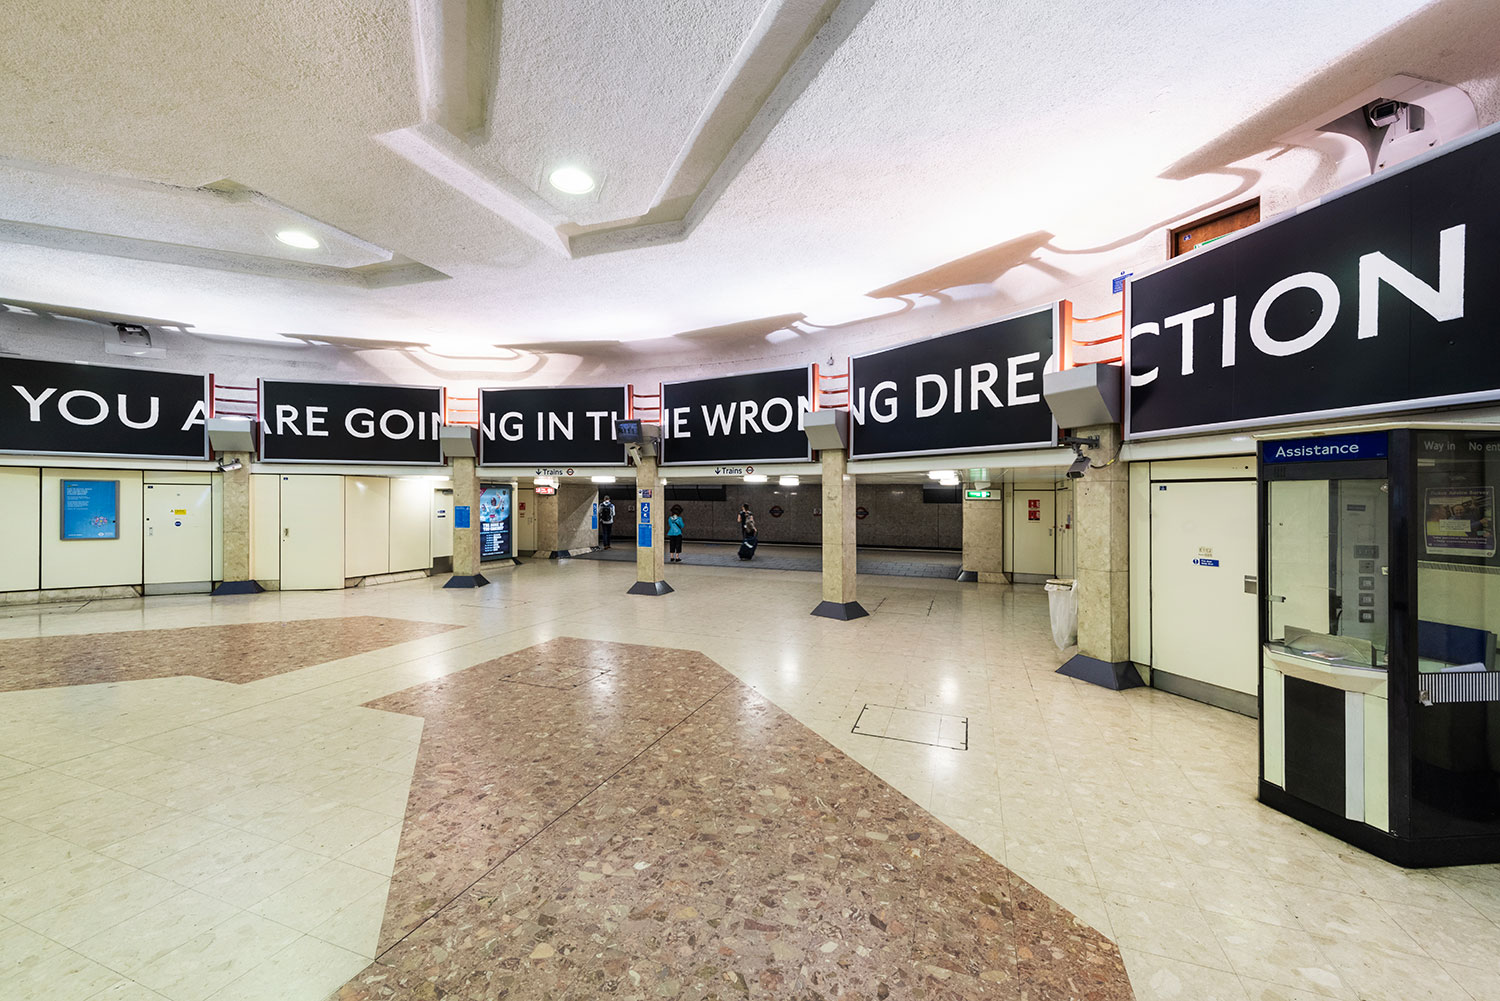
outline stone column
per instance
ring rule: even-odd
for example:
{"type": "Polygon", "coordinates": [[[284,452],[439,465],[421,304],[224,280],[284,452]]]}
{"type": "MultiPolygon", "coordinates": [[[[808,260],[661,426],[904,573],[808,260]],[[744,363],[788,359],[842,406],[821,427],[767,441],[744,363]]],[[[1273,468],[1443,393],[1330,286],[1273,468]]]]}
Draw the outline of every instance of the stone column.
{"type": "Polygon", "coordinates": [[[662,595],[672,592],[673,588],[664,581],[665,522],[666,516],[662,506],[664,502],[656,456],[642,456],[636,467],[637,553],[637,582],[629,589],[628,594],[647,595],[662,595]]]}
{"type": "Polygon", "coordinates": [[[1001,499],[1002,490],[995,489],[993,499],[983,500],[964,499],[962,507],[962,564],[958,580],[985,583],[1006,583],[1002,568],[1004,528],[1004,505],[1001,499]]]}
{"type": "Polygon", "coordinates": [[[869,615],[856,599],[857,575],[856,526],[856,488],[854,478],[847,471],[847,451],[840,449],[825,449],[820,452],[822,486],[822,600],[811,614],[845,621],[869,615]]]}
{"type": "Polygon", "coordinates": [[[1074,437],[1100,437],[1100,446],[1084,452],[1098,468],[1090,468],[1075,486],[1075,563],[1079,605],[1078,654],[1059,669],[1061,673],[1115,689],[1141,686],[1143,682],[1130,660],[1128,563],[1129,537],[1129,483],[1127,466],[1116,461],[1122,443],[1118,425],[1101,425],[1072,430],[1074,437]]]}
{"type": "Polygon", "coordinates": [[[471,588],[484,586],[489,582],[480,571],[480,531],[479,516],[481,487],[474,457],[453,457],[451,471],[454,492],[453,573],[444,588],[471,588]]]}
{"type": "Polygon", "coordinates": [[[251,538],[250,485],[252,454],[248,452],[222,452],[220,461],[226,465],[238,460],[239,468],[222,472],[223,520],[221,541],[222,553],[222,580],[212,593],[216,595],[259,593],[264,589],[252,579],[250,571],[251,538]]]}

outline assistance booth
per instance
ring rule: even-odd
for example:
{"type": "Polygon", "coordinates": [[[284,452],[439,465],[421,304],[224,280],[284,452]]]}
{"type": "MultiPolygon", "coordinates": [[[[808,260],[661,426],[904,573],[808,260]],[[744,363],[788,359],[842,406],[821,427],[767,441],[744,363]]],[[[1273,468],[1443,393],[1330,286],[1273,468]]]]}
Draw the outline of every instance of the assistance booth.
{"type": "Polygon", "coordinates": [[[1500,671],[1496,670],[1496,632],[1500,630],[1500,559],[1496,536],[1496,488],[1500,483],[1500,425],[1404,424],[1341,429],[1324,434],[1264,435],[1259,443],[1259,578],[1245,584],[1260,591],[1260,801],[1396,864],[1418,867],[1500,861],[1500,671]]]}

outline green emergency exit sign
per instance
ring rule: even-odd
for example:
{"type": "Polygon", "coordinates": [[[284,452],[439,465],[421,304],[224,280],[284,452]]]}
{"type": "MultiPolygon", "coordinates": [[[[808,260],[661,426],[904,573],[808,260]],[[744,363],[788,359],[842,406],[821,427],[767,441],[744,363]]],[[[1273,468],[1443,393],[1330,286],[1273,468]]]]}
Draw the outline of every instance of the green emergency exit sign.
{"type": "Polygon", "coordinates": [[[985,490],[968,490],[966,493],[966,499],[991,499],[991,491],[985,490]]]}

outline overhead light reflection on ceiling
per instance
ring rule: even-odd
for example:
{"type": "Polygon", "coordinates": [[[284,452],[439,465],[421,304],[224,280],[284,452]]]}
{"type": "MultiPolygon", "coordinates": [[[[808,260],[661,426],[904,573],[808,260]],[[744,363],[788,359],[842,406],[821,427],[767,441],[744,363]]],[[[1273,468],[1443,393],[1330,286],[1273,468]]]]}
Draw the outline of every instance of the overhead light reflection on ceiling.
{"type": "Polygon", "coordinates": [[[563,193],[577,195],[586,194],[594,190],[596,183],[592,176],[580,168],[572,166],[565,166],[555,169],[549,176],[549,183],[555,188],[563,193]]]}
{"type": "Polygon", "coordinates": [[[280,231],[276,235],[277,240],[287,245],[301,249],[319,249],[320,241],[312,235],[304,231],[289,229],[280,231]]]}

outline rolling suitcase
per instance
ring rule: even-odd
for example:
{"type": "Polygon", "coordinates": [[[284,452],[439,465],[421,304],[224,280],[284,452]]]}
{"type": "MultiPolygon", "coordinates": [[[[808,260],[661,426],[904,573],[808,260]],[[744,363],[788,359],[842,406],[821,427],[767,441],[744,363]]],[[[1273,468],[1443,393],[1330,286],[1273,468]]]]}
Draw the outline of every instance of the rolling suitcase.
{"type": "Polygon", "coordinates": [[[748,561],[752,559],[755,553],[759,541],[753,537],[747,537],[743,540],[738,552],[739,558],[744,561],[748,561]]]}

